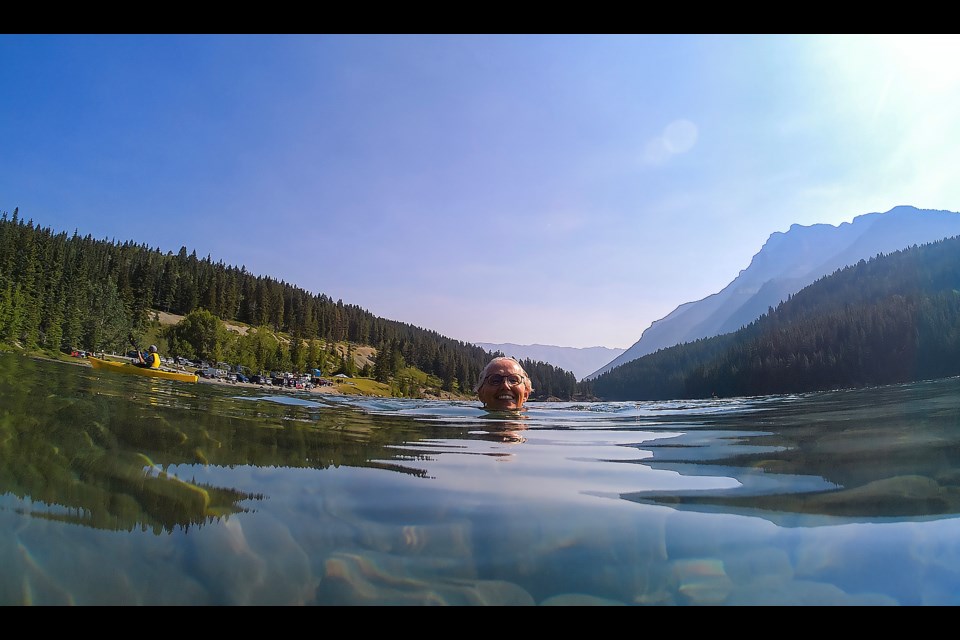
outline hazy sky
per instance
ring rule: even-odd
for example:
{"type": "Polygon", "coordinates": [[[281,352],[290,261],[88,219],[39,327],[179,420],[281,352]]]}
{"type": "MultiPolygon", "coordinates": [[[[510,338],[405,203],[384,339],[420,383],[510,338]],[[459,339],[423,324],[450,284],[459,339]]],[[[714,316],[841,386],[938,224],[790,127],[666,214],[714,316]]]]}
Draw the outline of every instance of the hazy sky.
{"type": "Polygon", "coordinates": [[[960,212],[960,36],[674,35],[0,35],[0,210],[58,231],[123,242],[128,240],[175,253],[181,248],[365,308],[375,315],[416,325],[465,342],[630,347],[651,324],[683,304],[718,292],[745,269],[770,235],[796,224],[837,224],[902,205],[960,212]]]}

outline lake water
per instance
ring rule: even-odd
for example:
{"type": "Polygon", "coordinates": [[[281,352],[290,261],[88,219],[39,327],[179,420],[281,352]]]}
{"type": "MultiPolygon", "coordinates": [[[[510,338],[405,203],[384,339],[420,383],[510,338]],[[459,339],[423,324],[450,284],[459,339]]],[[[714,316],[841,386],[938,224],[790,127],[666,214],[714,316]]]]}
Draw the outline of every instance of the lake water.
{"type": "Polygon", "coordinates": [[[475,402],[361,398],[275,390],[249,385],[186,384],[140,378],[0,353],[0,605],[960,605],[960,379],[866,389],[785,396],[673,402],[533,403],[523,415],[488,414],[475,402]]]}

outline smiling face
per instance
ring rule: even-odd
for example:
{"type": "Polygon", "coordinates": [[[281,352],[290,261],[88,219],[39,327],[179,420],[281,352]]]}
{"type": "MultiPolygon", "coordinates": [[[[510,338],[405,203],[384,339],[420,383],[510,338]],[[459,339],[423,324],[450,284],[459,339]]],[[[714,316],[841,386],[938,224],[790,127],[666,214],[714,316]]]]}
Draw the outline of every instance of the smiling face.
{"type": "Polygon", "coordinates": [[[522,368],[514,361],[506,359],[492,362],[487,368],[480,386],[477,391],[479,398],[487,410],[516,410],[522,407],[530,392],[530,381],[525,375],[522,368]],[[511,378],[519,378],[519,382],[511,385],[511,378]]]}

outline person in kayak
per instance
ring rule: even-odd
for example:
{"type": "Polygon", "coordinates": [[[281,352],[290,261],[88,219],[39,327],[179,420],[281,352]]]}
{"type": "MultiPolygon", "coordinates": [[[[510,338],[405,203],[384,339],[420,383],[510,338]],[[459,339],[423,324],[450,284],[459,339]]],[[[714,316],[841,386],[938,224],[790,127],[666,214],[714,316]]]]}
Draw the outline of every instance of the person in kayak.
{"type": "Polygon", "coordinates": [[[146,355],[138,351],[138,361],[137,366],[148,368],[159,369],[161,362],[156,345],[151,345],[146,355]]]}
{"type": "Polygon", "coordinates": [[[519,362],[509,357],[495,357],[483,368],[475,390],[485,409],[494,411],[509,410],[521,410],[527,398],[533,390],[531,380],[519,362]]]}

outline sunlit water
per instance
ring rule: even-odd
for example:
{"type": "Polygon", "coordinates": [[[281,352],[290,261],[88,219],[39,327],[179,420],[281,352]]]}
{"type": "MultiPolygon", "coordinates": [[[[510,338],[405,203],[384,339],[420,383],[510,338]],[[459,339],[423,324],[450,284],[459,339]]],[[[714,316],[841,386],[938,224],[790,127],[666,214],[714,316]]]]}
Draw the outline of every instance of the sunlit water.
{"type": "Polygon", "coordinates": [[[477,403],[333,396],[241,385],[190,384],[159,381],[0,353],[0,605],[312,605],[820,605],[955,605],[960,598],[960,380],[801,395],[680,402],[534,403],[521,415],[486,413],[477,403]]]}

